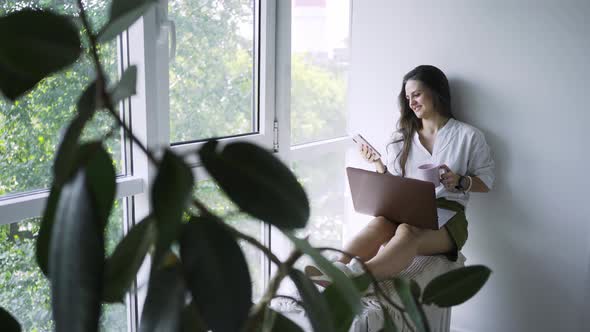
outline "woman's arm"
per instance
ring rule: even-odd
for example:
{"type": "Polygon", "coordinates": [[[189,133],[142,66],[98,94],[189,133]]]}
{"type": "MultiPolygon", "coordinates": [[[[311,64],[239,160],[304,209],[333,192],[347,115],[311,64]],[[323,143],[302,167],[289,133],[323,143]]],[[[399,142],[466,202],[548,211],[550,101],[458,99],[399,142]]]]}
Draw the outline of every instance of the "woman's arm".
{"type": "Polygon", "coordinates": [[[489,192],[489,188],[479,177],[475,176],[463,176],[464,180],[461,182],[461,176],[451,171],[447,165],[442,165],[441,168],[445,169],[445,173],[441,175],[441,181],[446,188],[451,191],[455,190],[455,189],[459,184],[460,180],[463,187],[463,189],[469,192],[480,192],[484,193],[489,192]]]}
{"type": "Polygon", "coordinates": [[[470,176],[472,183],[471,187],[469,191],[472,192],[480,192],[484,193],[489,192],[489,188],[487,186],[482,180],[475,176],[470,176]]]}

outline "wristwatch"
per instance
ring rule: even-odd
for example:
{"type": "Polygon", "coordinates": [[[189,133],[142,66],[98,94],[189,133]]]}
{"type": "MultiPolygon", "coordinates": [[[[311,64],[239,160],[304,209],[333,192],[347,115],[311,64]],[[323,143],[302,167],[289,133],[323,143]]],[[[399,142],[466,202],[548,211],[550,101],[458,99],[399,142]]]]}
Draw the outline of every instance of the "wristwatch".
{"type": "Polygon", "coordinates": [[[466,189],[466,185],[465,182],[467,178],[464,176],[460,176],[458,183],[459,184],[455,187],[457,190],[464,191],[466,189]]]}

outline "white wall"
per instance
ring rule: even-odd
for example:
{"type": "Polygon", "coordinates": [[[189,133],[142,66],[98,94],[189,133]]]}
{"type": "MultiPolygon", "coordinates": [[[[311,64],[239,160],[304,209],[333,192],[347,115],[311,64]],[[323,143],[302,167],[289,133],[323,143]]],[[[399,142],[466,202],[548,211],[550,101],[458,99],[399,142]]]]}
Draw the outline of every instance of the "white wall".
{"type": "Polygon", "coordinates": [[[351,95],[351,132],[361,132],[383,149],[397,119],[397,95],[400,90],[402,76],[418,64],[433,64],[445,71],[451,83],[456,117],[483,130],[493,150],[497,166],[496,190],[488,194],[476,194],[469,206],[470,236],[464,251],[469,264],[485,264],[494,271],[485,288],[468,302],[453,309],[452,328],[461,331],[590,331],[590,306],[588,300],[590,277],[590,197],[588,193],[590,169],[588,129],[590,118],[590,1],[458,1],[426,0],[422,1],[356,0],[353,5],[351,95]]]}

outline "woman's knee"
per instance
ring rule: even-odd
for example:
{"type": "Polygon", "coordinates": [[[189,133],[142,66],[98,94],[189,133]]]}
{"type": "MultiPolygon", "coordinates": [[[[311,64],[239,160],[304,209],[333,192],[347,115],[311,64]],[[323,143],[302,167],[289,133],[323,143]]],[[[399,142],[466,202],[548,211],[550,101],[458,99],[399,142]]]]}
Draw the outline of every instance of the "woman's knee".
{"type": "Polygon", "coordinates": [[[367,225],[367,229],[371,231],[381,233],[381,232],[394,234],[397,225],[393,223],[384,217],[378,216],[371,220],[367,225]]]}
{"type": "Polygon", "coordinates": [[[396,233],[395,235],[400,237],[411,238],[418,238],[422,232],[420,228],[410,225],[411,224],[402,223],[397,226],[396,233]]]}

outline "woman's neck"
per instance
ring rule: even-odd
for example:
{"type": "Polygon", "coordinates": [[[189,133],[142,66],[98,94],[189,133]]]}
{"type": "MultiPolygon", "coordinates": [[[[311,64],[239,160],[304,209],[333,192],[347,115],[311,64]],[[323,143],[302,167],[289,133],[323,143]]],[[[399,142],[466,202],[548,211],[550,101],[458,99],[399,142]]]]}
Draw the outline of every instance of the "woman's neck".
{"type": "Polygon", "coordinates": [[[446,123],[450,119],[438,113],[434,113],[431,117],[425,118],[422,119],[422,127],[421,131],[423,134],[430,135],[435,135],[441,127],[442,128],[446,123]]]}

